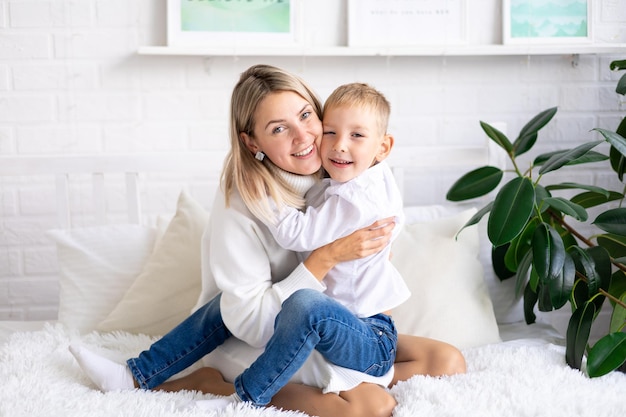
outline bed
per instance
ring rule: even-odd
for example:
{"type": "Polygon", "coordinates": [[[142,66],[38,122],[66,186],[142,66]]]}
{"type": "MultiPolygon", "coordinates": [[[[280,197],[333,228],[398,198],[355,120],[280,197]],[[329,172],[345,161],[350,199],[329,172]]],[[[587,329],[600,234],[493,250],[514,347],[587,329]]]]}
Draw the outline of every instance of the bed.
{"type": "MultiPolygon", "coordinates": [[[[67,350],[69,343],[77,340],[118,361],[134,356],[189,314],[201,289],[199,265],[200,234],[209,217],[207,192],[198,192],[209,177],[214,184],[221,168],[224,151],[172,154],[84,155],[49,157],[1,156],[0,165],[1,186],[17,190],[24,181],[45,181],[54,186],[57,215],[54,226],[45,235],[56,247],[59,288],[59,309],[56,321],[0,321],[0,416],[200,416],[208,413],[188,408],[193,400],[212,397],[195,392],[164,393],[140,391],[101,393],[93,388],[67,350]],[[161,192],[151,184],[164,182],[180,191],[169,212],[157,213],[144,203],[161,192]],[[77,192],[91,207],[75,211],[77,192]],[[124,214],[110,212],[112,207],[123,207],[124,214]],[[107,178],[116,175],[112,193],[107,178]]],[[[563,332],[542,316],[531,326],[524,324],[521,303],[513,297],[512,283],[499,282],[491,270],[488,243],[481,223],[456,233],[481,204],[479,200],[471,206],[420,203],[413,192],[420,180],[427,184],[444,167],[455,167],[461,173],[485,163],[504,167],[503,155],[489,142],[472,146],[440,147],[397,147],[390,158],[394,173],[405,194],[407,225],[393,247],[393,261],[412,289],[411,299],[393,313],[399,329],[404,332],[436,338],[459,346],[467,358],[468,373],[444,378],[417,376],[390,389],[398,402],[394,417],[433,416],[623,416],[626,375],[616,372],[594,380],[565,365],[563,332]]],[[[216,416],[288,417],[302,414],[274,409],[253,409],[240,404],[217,412],[216,416]]]]}

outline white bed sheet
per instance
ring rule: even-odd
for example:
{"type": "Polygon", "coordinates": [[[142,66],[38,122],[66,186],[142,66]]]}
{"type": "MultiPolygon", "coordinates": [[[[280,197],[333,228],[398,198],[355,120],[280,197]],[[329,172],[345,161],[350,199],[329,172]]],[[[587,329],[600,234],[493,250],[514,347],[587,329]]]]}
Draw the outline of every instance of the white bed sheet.
{"type": "MultiPolygon", "coordinates": [[[[536,323],[528,326],[525,322],[517,322],[508,324],[499,324],[499,330],[501,339],[505,342],[518,341],[523,344],[527,340],[537,339],[559,345],[565,345],[565,338],[555,329],[548,324],[542,323],[536,323]]],[[[43,329],[46,323],[55,324],[57,321],[0,321],[0,344],[6,343],[9,339],[10,335],[16,332],[23,332],[38,331],[43,329]]]]}

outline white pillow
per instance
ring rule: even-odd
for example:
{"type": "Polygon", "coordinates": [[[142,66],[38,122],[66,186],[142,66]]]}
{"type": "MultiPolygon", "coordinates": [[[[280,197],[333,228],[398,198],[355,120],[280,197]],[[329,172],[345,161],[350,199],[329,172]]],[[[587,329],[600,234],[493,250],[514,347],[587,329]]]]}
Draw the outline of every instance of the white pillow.
{"type": "Polygon", "coordinates": [[[115,225],[63,230],[50,230],[47,234],[56,242],[58,262],[60,271],[59,284],[60,288],[58,320],[69,327],[84,332],[92,331],[101,320],[105,318],[121,298],[142,268],[153,250],[156,233],[153,228],[136,225],[115,225]]]}
{"type": "MultiPolygon", "coordinates": [[[[492,267],[491,252],[491,244],[487,235],[487,218],[486,216],[478,223],[479,239],[480,244],[479,257],[484,270],[484,280],[486,284],[491,298],[496,319],[499,324],[504,324],[515,323],[524,321],[523,304],[521,297],[516,299],[514,295],[515,279],[512,278],[502,281],[497,277],[492,267]]],[[[460,204],[450,205],[411,206],[405,208],[406,223],[421,223],[441,218],[455,215],[467,209],[467,205],[460,204]]]]}
{"type": "Polygon", "coordinates": [[[393,310],[393,317],[399,332],[441,340],[462,349],[501,341],[491,300],[483,276],[483,267],[478,259],[480,247],[477,226],[467,227],[455,238],[458,231],[477,210],[471,209],[451,216],[420,223],[406,224],[398,237],[393,243],[392,254],[392,262],[404,278],[412,293],[410,299],[393,310]]]}
{"type": "Polygon", "coordinates": [[[201,237],[209,218],[209,213],[184,190],[179,196],[176,213],[162,236],[157,243],[154,251],[141,272],[115,308],[96,328],[101,331],[123,330],[134,333],[142,333],[150,335],[163,335],[185,319],[195,304],[201,291],[200,249],[201,237]]]}

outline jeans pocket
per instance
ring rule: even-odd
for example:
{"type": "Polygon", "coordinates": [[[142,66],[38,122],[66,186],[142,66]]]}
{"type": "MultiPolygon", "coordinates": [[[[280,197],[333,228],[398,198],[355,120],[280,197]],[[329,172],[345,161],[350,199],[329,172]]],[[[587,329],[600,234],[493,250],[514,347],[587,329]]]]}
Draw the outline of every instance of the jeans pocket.
{"type": "Polygon", "coordinates": [[[397,343],[397,332],[394,323],[389,317],[385,316],[382,319],[375,316],[368,320],[373,331],[376,335],[379,348],[377,354],[377,358],[374,362],[364,373],[374,376],[382,376],[388,372],[395,362],[397,343]]]}

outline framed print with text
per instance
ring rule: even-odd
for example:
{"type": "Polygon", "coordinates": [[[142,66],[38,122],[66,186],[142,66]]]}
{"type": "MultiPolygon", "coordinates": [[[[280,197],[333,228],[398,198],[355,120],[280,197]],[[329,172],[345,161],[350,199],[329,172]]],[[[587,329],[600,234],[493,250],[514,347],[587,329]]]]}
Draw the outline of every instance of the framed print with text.
{"type": "Polygon", "coordinates": [[[295,20],[294,0],[167,0],[167,40],[168,46],[206,46],[210,47],[255,46],[279,46],[296,44],[295,29],[296,24],[295,20]]]}
{"type": "Polygon", "coordinates": [[[455,45],[467,43],[467,0],[348,0],[348,46],[368,46],[387,47],[429,45],[455,45]]]}
{"type": "Polygon", "coordinates": [[[591,0],[503,0],[503,44],[549,44],[572,43],[587,43],[592,41],[591,30],[592,14],[591,0]]]}

